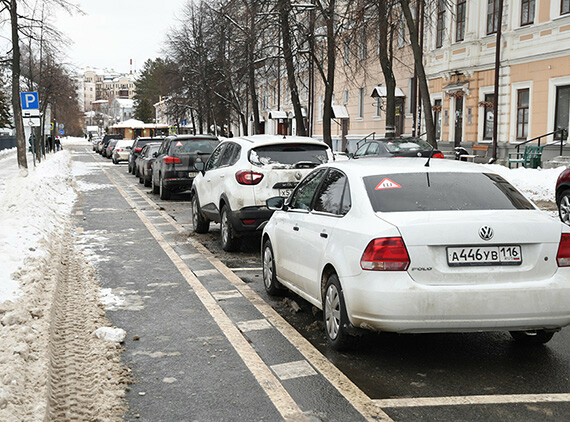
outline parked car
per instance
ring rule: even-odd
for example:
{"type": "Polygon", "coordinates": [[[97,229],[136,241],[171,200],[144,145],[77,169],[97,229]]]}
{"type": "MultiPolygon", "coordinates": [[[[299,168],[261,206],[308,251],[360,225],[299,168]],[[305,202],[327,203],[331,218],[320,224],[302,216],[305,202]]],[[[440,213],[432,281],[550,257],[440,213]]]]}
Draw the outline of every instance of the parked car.
{"type": "Polygon", "coordinates": [[[198,173],[194,166],[195,162],[206,161],[219,142],[218,137],[207,135],[185,135],[183,136],[174,136],[165,138],[152,165],[152,180],[153,192],[159,194],[160,198],[164,200],[169,199],[172,192],[180,192],[191,189],[195,177],[198,173]]]}
{"type": "Polygon", "coordinates": [[[106,148],[103,151],[103,156],[110,159],[112,158],[112,156],[115,146],[119,141],[119,139],[111,139],[108,144],[106,148]]]}
{"type": "Polygon", "coordinates": [[[386,138],[371,140],[367,141],[358,148],[352,158],[383,157],[420,157],[445,158],[442,152],[433,148],[428,142],[416,137],[399,137],[395,138],[386,138]]]}
{"type": "Polygon", "coordinates": [[[194,181],[192,192],[192,208],[193,228],[196,233],[206,233],[209,229],[210,221],[221,222],[221,242],[224,250],[229,251],[236,249],[239,245],[242,237],[255,234],[260,235],[260,225],[269,219],[273,211],[267,209],[265,202],[268,198],[278,195],[287,196],[302,178],[315,167],[329,160],[332,156],[328,147],[322,142],[311,138],[258,135],[248,137],[227,139],[218,146],[194,181]]]}
{"type": "Polygon", "coordinates": [[[113,150],[112,158],[113,164],[117,164],[122,161],[129,161],[129,155],[131,151],[134,140],[130,139],[122,139],[117,142],[113,150]]]}
{"type": "Polygon", "coordinates": [[[93,151],[97,151],[97,147],[98,145],[102,140],[101,138],[97,136],[93,136],[91,139],[92,147],[93,151]]]}
{"type": "Polygon", "coordinates": [[[139,155],[142,151],[142,148],[146,145],[150,143],[157,143],[155,142],[161,143],[164,139],[164,137],[138,137],[134,142],[131,149],[128,160],[128,172],[136,175],[135,161],[139,155]]]}
{"type": "Polygon", "coordinates": [[[136,159],[135,164],[135,175],[139,178],[139,182],[146,187],[150,187],[152,178],[152,164],[156,157],[155,153],[157,153],[160,147],[161,143],[150,143],[143,146],[141,152],[136,159]]]}
{"type": "Polygon", "coordinates": [[[103,156],[108,145],[109,143],[112,139],[122,139],[123,137],[119,134],[106,134],[107,135],[104,135],[100,150],[98,147],[98,152],[100,152],[103,156]]]}
{"type": "Polygon", "coordinates": [[[560,218],[565,224],[570,225],[570,167],[561,173],[558,178],[556,185],[556,202],[558,207],[559,213],[560,218]]]}
{"type": "Polygon", "coordinates": [[[503,178],[473,164],[447,160],[432,160],[429,167],[415,159],[354,160],[330,163],[313,170],[286,200],[282,197],[270,199],[267,205],[276,210],[264,229],[262,240],[263,281],[268,294],[275,294],[283,285],[323,310],[326,335],[331,346],[340,349],[350,344],[351,329],[362,328],[388,332],[411,333],[490,331],[508,330],[516,341],[527,343],[547,343],[554,333],[570,323],[570,228],[541,211],[503,178]]]}

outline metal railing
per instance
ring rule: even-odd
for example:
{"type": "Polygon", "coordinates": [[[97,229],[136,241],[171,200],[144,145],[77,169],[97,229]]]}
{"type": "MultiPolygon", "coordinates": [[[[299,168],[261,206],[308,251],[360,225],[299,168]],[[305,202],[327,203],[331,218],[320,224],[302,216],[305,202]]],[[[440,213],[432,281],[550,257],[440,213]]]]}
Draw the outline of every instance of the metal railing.
{"type": "Polygon", "coordinates": [[[366,140],[372,136],[372,140],[375,140],[375,136],[376,132],[372,132],[363,138],[361,140],[357,141],[357,149],[359,148],[361,143],[365,142],[366,140]]]}
{"type": "Polygon", "coordinates": [[[561,136],[560,140],[553,142],[549,144],[548,143],[544,146],[553,145],[560,143],[560,155],[563,156],[563,147],[568,135],[568,130],[561,128],[546,134],[541,135],[521,143],[516,146],[516,150],[517,154],[520,154],[520,147],[527,144],[538,140],[538,146],[540,147],[541,143],[541,139],[546,137],[552,135],[560,134],[561,136]]]}

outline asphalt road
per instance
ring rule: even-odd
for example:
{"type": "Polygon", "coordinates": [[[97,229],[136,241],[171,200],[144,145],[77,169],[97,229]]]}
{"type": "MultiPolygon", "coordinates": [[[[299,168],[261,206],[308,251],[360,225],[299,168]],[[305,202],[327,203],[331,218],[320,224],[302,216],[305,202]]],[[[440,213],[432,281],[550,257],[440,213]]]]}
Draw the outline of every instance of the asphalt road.
{"type": "MultiPolygon", "coordinates": [[[[102,170],[88,177],[90,182],[111,185],[104,191],[85,192],[79,205],[89,217],[83,224],[85,231],[98,238],[107,238],[96,251],[109,259],[94,263],[104,288],[122,278],[121,286],[138,283],[137,277],[175,291],[175,295],[152,297],[154,320],[142,322],[133,310],[149,301],[140,290],[128,298],[132,309],[108,312],[119,326],[140,326],[141,332],[147,331],[153,342],[162,342],[175,352],[189,347],[196,356],[205,356],[192,368],[205,376],[173,385],[157,382],[157,400],[167,400],[179,413],[147,420],[189,420],[180,403],[196,395],[207,404],[193,420],[277,420],[281,416],[263,401],[252,400],[250,395],[238,394],[232,387],[238,380],[257,397],[265,397],[258,381],[244,376],[246,369],[234,356],[227,338],[208,323],[203,323],[204,336],[198,338],[176,337],[176,333],[164,328],[175,322],[181,330],[207,316],[197,310],[196,297],[180,279],[180,274],[167,260],[156,239],[149,235],[149,228],[140,225],[131,210],[136,207],[153,222],[166,217],[179,230],[174,233],[160,222],[155,227],[171,237],[174,249],[194,245],[194,249],[178,251],[181,257],[195,255],[202,245],[246,284],[263,302],[274,310],[310,343],[300,352],[307,358],[313,348],[354,384],[357,394],[346,394],[339,377],[328,375],[312,360],[307,361],[328,380],[301,385],[283,385],[310,420],[341,420],[378,419],[403,421],[570,421],[570,329],[561,330],[546,346],[524,347],[515,344],[507,333],[438,334],[406,335],[370,333],[356,339],[351,351],[339,353],[329,348],[323,333],[322,313],[298,296],[291,294],[276,298],[267,296],[262,285],[259,241],[254,239],[235,253],[222,252],[219,243],[219,226],[211,225],[210,233],[203,235],[192,234],[189,194],[178,194],[168,201],[162,201],[132,175],[128,175],[126,164],[114,166],[85,147],[77,147],[75,159],[100,165],[102,170]],[[209,394],[227,396],[237,409],[254,409],[228,419],[223,412],[207,417],[210,402],[201,391],[212,378],[203,372],[213,358],[203,348],[211,341],[216,344],[208,348],[229,356],[226,367],[217,368],[219,380],[226,379],[219,387],[207,386],[209,394]],[[191,319],[170,316],[173,309],[182,309],[191,319]],[[371,406],[381,410],[379,415],[361,411],[371,406]],[[312,396],[308,392],[316,388],[329,393],[312,396]],[[132,198],[126,204],[119,192],[132,198]],[[130,274],[132,281],[125,281],[125,273],[130,274]]],[[[126,362],[141,370],[138,375],[145,380],[162,377],[161,368],[144,362],[144,355],[131,352],[138,344],[127,342],[126,362]]],[[[253,334],[246,337],[266,362],[291,351],[271,344],[272,339],[259,339],[253,334]],[[271,354],[264,355],[265,348],[271,349],[271,354]]],[[[126,419],[138,420],[145,411],[152,413],[153,404],[133,393],[127,396],[132,410],[126,419]]],[[[244,314],[250,304],[244,303],[242,308],[238,303],[225,312],[229,315],[244,314]]],[[[189,266],[195,275],[207,274],[197,261],[189,266]]],[[[274,338],[276,344],[283,340],[274,338]]]]}

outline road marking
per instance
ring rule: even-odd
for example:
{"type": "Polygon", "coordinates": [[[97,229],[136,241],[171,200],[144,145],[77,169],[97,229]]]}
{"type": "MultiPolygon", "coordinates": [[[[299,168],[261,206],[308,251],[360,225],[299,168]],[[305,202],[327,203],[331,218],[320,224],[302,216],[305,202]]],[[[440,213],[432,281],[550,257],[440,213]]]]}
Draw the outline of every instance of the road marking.
{"type": "Polygon", "coordinates": [[[271,366],[271,368],[275,373],[282,381],[285,380],[317,375],[317,373],[310,365],[305,359],[300,361],[292,362],[274,365],[271,366]]]}
{"type": "MultiPolygon", "coordinates": [[[[200,254],[187,254],[185,255],[181,255],[180,258],[184,260],[193,259],[198,259],[202,257],[200,254]]],[[[168,223],[166,224],[171,224],[169,223],[168,223]]]]}
{"type": "Polygon", "coordinates": [[[252,267],[250,268],[245,267],[241,268],[229,268],[230,270],[235,272],[236,271],[262,271],[262,268],[260,267],[252,267]]]}
{"type": "Polygon", "coordinates": [[[76,215],[83,215],[83,211],[78,211],[77,210],[76,215]]]}
{"type": "MultiPolygon", "coordinates": [[[[150,220],[138,209],[134,207],[135,203],[128,197],[120,185],[109,177],[120,193],[131,206],[146,227],[186,280],[204,306],[253,375],[256,379],[259,385],[265,392],[283,418],[287,420],[291,419],[300,422],[309,420],[301,410],[270,369],[263,361],[218,304],[213,297],[170,245],[161,235],[150,220]]],[[[106,173],[106,169],[101,170],[106,173]]]]}
{"type": "Polygon", "coordinates": [[[225,291],[213,292],[211,293],[214,298],[218,301],[226,300],[228,299],[235,298],[239,298],[243,297],[238,290],[231,290],[229,291],[225,291]]]}
{"type": "Polygon", "coordinates": [[[265,319],[260,319],[256,320],[253,320],[238,322],[237,325],[239,329],[243,332],[257,331],[260,330],[269,329],[273,328],[271,324],[265,319]]]}
{"type": "MultiPolygon", "coordinates": [[[[218,270],[216,269],[207,269],[205,270],[198,270],[194,271],[194,274],[198,277],[206,276],[211,275],[215,275],[219,274],[218,270]]],[[[182,255],[181,258],[181,259],[185,259],[182,255]]]]}
{"type": "Polygon", "coordinates": [[[389,399],[371,400],[374,404],[380,407],[387,408],[421,407],[438,406],[472,405],[491,404],[535,403],[570,402],[570,394],[562,393],[560,394],[531,394],[509,395],[495,395],[463,396],[439,397],[389,399]]]}

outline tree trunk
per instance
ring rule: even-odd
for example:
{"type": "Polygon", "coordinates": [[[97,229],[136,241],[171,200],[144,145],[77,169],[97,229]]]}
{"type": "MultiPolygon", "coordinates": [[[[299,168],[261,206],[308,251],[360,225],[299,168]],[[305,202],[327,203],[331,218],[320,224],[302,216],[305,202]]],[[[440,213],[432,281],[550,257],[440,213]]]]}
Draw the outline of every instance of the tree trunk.
{"type": "Polygon", "coordinates": [[[413,19],[410,8],[409,0],[399,0],[403,11],[410,34],[411,41],[417,73],[420,90],[423,106],[423,113],[425,121],[427,137],[427,141],[435,148],[437,147],[437,143],[435,133],[435,126],[434,122],[428,83],[423,64],[422,51],[419,45],[419,40],[417,27],[413,19]]]}
{"type": "Polygon", "coordinates": [[[259,134],[260,130],[259,110],[258,101],[255,84],[255,70],[253,50],[253,46],[250,41],[247,48],[248,60],[248,77],[249,89],[251,96],[253,118],[253,122],[252,135],[259,134]]]}
{"type": "MultiPolygon", "coordinates": [[[[389,39],[391,40],[388,35],[390,24],[388,17],[390,10],[385,1],[381,0],[378,2],[379,22],[379,59],[386,85],[386,107],[385,112],[386,120],[385,137],[393,137],[396,133],[395,122],[396,108],[395,95],[396,81],[392,67],[392,58],[389,54],[389,39]]],[[[381,101],[380,97],[377,101],[381,101]]]]}
{"type": "Polygon", "coordinates": [[[20,75],[21,71],[20,62],[20,53],[18,27],[17,0],[10,0],[11,29],[12,33],[12,48],[13,52],[12,57],[12,103],[16,133],[17,145],[17,161],[20,168],[28,169],[26,154],[26,143],[22,117],[21,103],[20,98],[20,75]]]}
{"type": "Polygon", "coordinates": [[[278,0],[279,14],[281,28],[283,47],[284,59],[286,66],[288,83],[291,95],[291,99],[295,115],[296,127],[296,134],[299,136],[306,136],[306,132],[300,103],[295,75],[294,60],[291,48],[291,32],[289,24],[289,18],[290,4],[289,0],[278,0]]]}
{"type": "Polygon", "coordinates": [[[336,62],[336,50],[335,27],[335,14],[336,0],[330,0],[329,5],[326,11],[327,16],[326,20],[327,30],[327,79],[325,83],[324,114],[323,112],[323,140],[332,150],[332,137],[331,124],[333,116],[332,105],[332,99],[334,91],[335,66],[336,62]]]}

